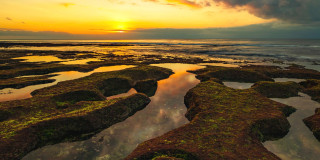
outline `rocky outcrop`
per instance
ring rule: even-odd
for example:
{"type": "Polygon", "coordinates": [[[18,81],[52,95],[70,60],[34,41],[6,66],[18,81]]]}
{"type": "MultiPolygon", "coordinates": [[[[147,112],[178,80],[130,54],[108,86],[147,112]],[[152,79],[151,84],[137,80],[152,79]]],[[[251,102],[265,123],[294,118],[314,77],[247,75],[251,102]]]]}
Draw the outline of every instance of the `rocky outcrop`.
{"type": "Polygon", "coordinates": [[[207,68],[202,69],[195,71],[189,71],[198,75],[195,77],[202,81],[208,80],[208,79],[212,78],[216,78],[223,81],[229,81],[246,82],[250,83],[254,82],[263,81],[273,81],[273,79],[259,72],[253,70],[241,68],[235,68],[221,67],[211,66],[207,66],[207,68]]]}
{"type": "Polygon", "coordinates": [[[105,95],[117,94],[125,89],[134,87],[139,81],[151,80],[155,81],[169,77],[172,73],[171,70],[158,67],[146,66],[141,66],[124,70],[111,72],[97,73],[79,79],[57,83],[57,85],[37,90],[32,93],[33,97],[28,99],[4,102],[0,103],[0,155],[1,159],[8,160],[20,159],[27,153],[44,145],[56,143],[67,140],[75,140],[87,138],[91,136],[95,133],[116,123],[124,120],[139,110],[143,109],[151,100],[144,94],[138,93],[128,97],[106,100],[105,95]]]}
{"type": "Polygon", "coordinates": [[[144,160],[162,157],[180,158],[187,160],[238,159],[280,159],[263,147],[261,141],[272,140],[285,136],[288,132],[290,125],[285,117],[296,110],[291,107],[271,100],[252,89],[240,90],[232,89],[213,81],[209,80],[201,83],[187,93],[185,97],[185,103],[188,109],[186,116],[190,121],[190,123],[169,132],[161,136],[141,143],[125,160],[133,160],[131,159],[144,160]]]}
{"type": "Polygon", "coordinates": [[[19,78],[1,79],[0,80],[0,89],[9,88],[13,88],[18,89],[23,88],[27,86],[41,84],[51,83],[55,81],[55,79],[51,79],[49,78],[57,75],[46,75],[44,76],[26,77],[19,78]]]}
{"type": "Polygon", "coordinates": [[[275,66],[264,66],[254,65],[244,66],[241,68],[245,69],[252,70],[263,74],[269,77],[274,78],[290,78],[309,79],[320,79],[320,72],[311,69],[307,69],[303,66],[302,66],[294,64],[287,67],[281,68],[283,67],[275,66]]]}
{"type": "Polygon", "coordinates": [[[288,67],[284,68],[279,67],[275,66],[264,66],[251,65],[247,66],[243,66],[239,68],[218,67],[216,66],[207,66],[206,68],[194,71],[189,72],[197,74],[197,79],[204,80],[212,78],[217,78],[223,81],[230,81],[241,82],[254,83],[260,81],[275,81],[271,78],[289,78],[316,79],[320,79],[320,72],[315,70],[307,69],[301,66],[296,65],[292,65],[288,67]]]}
{"type": "Polygon", "coordinates": [[[320,80],[315,79],[311,79],[298,83],[304,87],[304,91],[303,92],[311,96],[312,98],[312,100],[314,100],[320,103],[320,80]]]}
{"type": "Polygon", "coordinates": [[[316,110],[314,115],[304,119],[303,122],[304,120],[304,122],[307,126],[313,133],[316,138],[320,141],[320,108],[316,109],[316,110]]]}
{"type": "MultiPolygon", "coordinates": [[[[316,101],[320,103],[320,80],[312,79],[308,79],[310,80],[307,80],[299,83],[304,87],[304,91],[303,92],[311,96],[312,100],[316,101]]],[[[316,138],[320,141],[320,109],[316,109],[315,113],[314,115],[304,119],[304,122],[313,133],[316,138]]]]}
{"type": "Polygon", "coordinates": [[[302,90],[302,87],[298,84],[294,82],[273,82],[261,81],[256,83],[251,87],[255,90],[265,96],[269,98],[287,98],[291,97],[298,96],[298,92],[302,90]]]}
{"type": "Polygon", "coordinates": [[[155,95],[157,88],[157,81],[150,79],[152,80],[146,80],[137,82],[135,86],[134,85],[135,90],[141,93],[143,93],[150,97],[155,95]]]}

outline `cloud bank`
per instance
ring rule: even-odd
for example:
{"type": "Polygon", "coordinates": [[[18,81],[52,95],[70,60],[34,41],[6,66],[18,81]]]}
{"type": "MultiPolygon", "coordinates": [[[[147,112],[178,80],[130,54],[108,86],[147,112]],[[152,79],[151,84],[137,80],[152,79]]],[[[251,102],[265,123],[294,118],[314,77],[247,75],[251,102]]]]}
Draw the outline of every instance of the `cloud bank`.
{"type": "Polygon", "coordinates": [[[182,5],[199,8],[218,5],[231,8],[239,8],[247,10],[252,14],[258,17],[265,18],[263,19],[275,18],[284,21],[294,23],[301,23],[299,24],[307,23],[320,22],[320,0],[144,0],[147,1],[158,2],[163,3],[164,1],[168,4],[177,5],[182,5]]]}
{"type": "Polygon", "coordinates": [[[259,17],[266,18],[274,18],[295,23],[309,23],[316,22],[320,21],[320,0],[211,0],[208,2],[215,3],[221,3],[229,7],[243,7],[253,14],[259,17]]]}

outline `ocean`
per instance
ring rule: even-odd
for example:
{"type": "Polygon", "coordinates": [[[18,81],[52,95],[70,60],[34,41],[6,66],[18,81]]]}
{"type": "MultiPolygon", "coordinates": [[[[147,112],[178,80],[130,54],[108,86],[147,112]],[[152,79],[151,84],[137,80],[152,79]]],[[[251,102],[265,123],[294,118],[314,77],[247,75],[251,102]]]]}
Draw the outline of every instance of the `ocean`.
{"type": "Polygon", "coordinates": [[[127,48],[129,53],[131,50],[134,54],[138,48],[142,52],[148,52],[154,54],[160,53],[183,54],[203,54],[216,57],[231,58],[278,58],[282,60],[293,61],[320,61],[320,40],[302,39],[293,40],[263,39],[253,39],[249,40],[243,39],[196,39],[194,40],[16,40],[0,41],[0,43],[4,42],[9,43],[22,43],[22,45],[17,47],[1,48],[2,49],[31,49],[44,50],[48,49],[55,50],[76,50],[101,51],[99,52],[108,51],[109,47],[103,46],[106,44],[122,44],[133,45],[127,48]],[[42,43],[60,44],[61,46],[48,45],[48,47],[37,47],[37,45],[32,46],[28,45],[24,46],[23,43],[42,43]]]}

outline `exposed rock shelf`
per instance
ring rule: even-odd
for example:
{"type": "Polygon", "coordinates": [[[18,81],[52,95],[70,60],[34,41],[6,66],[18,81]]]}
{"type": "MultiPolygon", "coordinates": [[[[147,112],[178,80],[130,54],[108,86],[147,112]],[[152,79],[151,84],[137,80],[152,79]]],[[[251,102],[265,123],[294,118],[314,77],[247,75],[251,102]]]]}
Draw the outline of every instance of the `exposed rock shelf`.
{"type": "Polygon", "coordinates": [[[290,125],[286,117],[295,111],[294,108],[271,100],[268,98],[275,97],[279,98],[297,96],[299,91],[307,92],[308,87],[302,83],[298,84],[294,82],[274,82],[273,78],[285,77],[288,78],[307,78],[320,79],[320,73],[314,70],[306,69],[302,66],[294,65],[284,68],[273,66],[252,66],[254,65],[237,68],[232,68],[209,66],[206,68],[190,72],[195,73],[202,82],[186,94],[185,99],[185,103],[188,109],[186,116],[190,121],[190,123],[169,132],[163,135],[140,144],[126,159],[161,159],[165,158],[170,159],[199,159],[203,160],[220,159],[281,159],[263,147],[261,142],[269,140],[274,140],[284,137],[289,131],[290,125]],[[229,88],[223,85],[221,81],[249,82],[255,84],[252,88],[248,89],[240,90],[229,88]]]}
{"type": "MultiPolygon", "coordinates": [[[[319,80],[311,79],[313,80],[308,80],[304,82],[299,83],[306,88],[305,89],[304,92],[311,96],[313,100],[314,100],[320,103],[320,80],[319,80]]],[[[315,110],[315,115],[312,116],[304,119],[304,122],[310,129],[314,134],[316,138],[320,141],[320,108],[319,108],[315,110]]]]}
{"type": "Polygon", "coordinates": [[[193,71],[189,71],[196,74],[198,79],[202,80],[206,80],[212,78],[217,78],[223,81],[227,80],[228,81],[245,82],[252,83],[260,81],[275,81],[271,78],[292,78],[315,79],[320,79],[320,72],[311,69],[307,69],[301,66],[295,65],[290,66],[285,68],[283,68],[276,66],[264,66],[251,65],[247,66],[243,66],[239,68],[215,67],[217,66],[206,66],[208,67],[200,70],[193,71]]]}
{"type": "Polygon", "coordinates": [[[74,140],[87,138],[99,131],[125,119],[139,110],[143,109],[151,100],[144,94],[138,93],[128,97],[109,100],[106,100],[106,96],[122,93],[138,85],[140,90],[147,91],[143,86],[150,87],[149,83],[144,82],[150,82],[154,85],[155,81],[169,77],[172,73],[171,70],[158,67],[146,66],[140,66],[133,68],[111,72],[96,73],[89,76],[74,80],[61,82],[54,86],[49,87],[34,91],[32,98],[23,100],[11,101],[0,103],[0,131],[0,157],[3,159],[19,159],[29,152],[42,146],[67,140],[74,140]]]}
{"type": "Polygon", "coordinates": [[[296,110],[293,108],[271,100],[252,89],[241,90],[237,90],[229,88],[213,81],[207,81],[201,83],[189,91],[185,97],[185,103],[188,108],[186,116],[191,122],[181,127],[167,133],[159,137],[145,142],[139,145],[135,151],[125,159],[150,159],[158,157],[172,157],[176,158],[209,160],[216,159],[280,159],[264,148],[261,142],[262,141],[280,138],[287,134],[290,125],[285,117],[296,110]]]}

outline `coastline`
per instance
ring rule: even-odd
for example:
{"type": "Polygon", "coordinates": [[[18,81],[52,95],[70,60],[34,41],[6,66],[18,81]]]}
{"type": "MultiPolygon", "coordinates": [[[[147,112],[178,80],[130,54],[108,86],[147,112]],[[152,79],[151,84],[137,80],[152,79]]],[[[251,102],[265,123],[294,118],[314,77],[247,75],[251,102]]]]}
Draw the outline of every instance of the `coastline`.
{"type": "MultiPolygon", "coordinates": [[[[2,54],[1,77],[1,81],[8,86],[9,82],[16,86],[20,86],[24,87],[37,84],[37,79],[48,80],[57,73],[63,71],[71,71],[88,72],[104,66],[125,65],[131,65],[138,66],[142,64],[184,63],[187,64],[212,64],[227,65],[231,62],[214,59],[209,59],[198,57],[177,57],[165,55],[137,55],[129,54],[125,55],[105,54],[98,54],[95,52],[85,55],[89,52],[66,52],[62,51],[38,52],[34,52],[31,56],[57,56],[61,59],[85,59],[98,57],[103,60],[92,62],[85,64],[70,64],[72,65],[61,64],[61,61],[45,62],[29,62],[22,59],[14,59],[20,57],[29,56],[30,51],[15,52],[14,50],[2,54]]],[[[220,86],[221,81],[249,82],[270,81],[274,78],[292,78],[315,79],[320,79],[320,73],[314,70],[307,69],[299,65],[289,65],[286,67],[259,65],[242,61],[241,68],[235,68],[207,66],[207,68],[191,72],[197,74],[197,78],[201,80],[200,86],[210,82],[210,87],[222,87],[221,90],[229,90],[220,86]]],[[[78,83],[79,79],[68,81],[69,85],[64,85],[68,82],[61,82],[48,88],[38,90],[31,93],[33,97],[24,100],[10,101],[1,103],[1,124],[6,128],[5,122],[13,120],[11,108],[15,108],[19,112],[20,109],[27,108],[32,105],[19,104],[20,101],[26,101],[31,100],[35,107],[39,105],[33,99],[49,94],[52,98],[60,102],[53,105],[59,109],[73,108],[76,106],[85,106],[90,98],[94,97],[94,101],[101,101],[107,96],[115,95],[128,91],[128,86],[133,87],[138,82],[126,82],[121,79],[115,79],[115,83],[119,83],[118,87],[110,89],[111,94],[102,96],[106,90],[99,93],[95,91],[86,92],[75,92],[66,86],[78,86],[70,82],[78,83]],[[80,95],[88,95],[89,99],[84,99],[72,101],[72,96],[60,93],[70,91],[77,97],[80,95]],[[61,86],[57,92],[49,89],[61,86]]],[[[153,67],[145,66],[151,70],[144,73],[139,73],[144,70],[141,66],[136,69],[134,68],[117,71],[113,73],[119,73],[132,70],[131,76],[148,74],[155,75],[162,75],[158,73],[166,72],[165,76],[161,78],[150,79],[150,78],[141,79],[142,84],[146,84],[150,89],[159,80],[168,77],[171,73],[166,69],[157,69],[157,74],[152,70],[153,67]]],[[[293,85],[281,84],[258,84],[252,88],[257,88],[254,94],[257,94],[256,91],[262,93],[261,97],[267,97],[274,92],[278,92],[284,88],[290,88],[283,94],[287,97],[297,96],[297,93],[288,94],[293,85]],[[271,88],[276,89],[265,92],[260,91],[266,88],[271,88]],[[258,86],[267,85],[267,87],[258,88],[258,86]]],[[[313,100],[318,100],[316,86],[320,84],[310,85],[312,80],[308,80],[299,84],[295,83],[298,87],[300,92],[304,92],[314,97],[313,100]]],[[[44,141],[39,145],[33,145],[35,148],[28,149],[20,154],[10,156],[14,157],[17,156],[18,159],[27,153],[34,149],[49,143],[44,141]]],[[[174,157],[178,154],[169,152],[163,152],[163,155],[152,154],[154,158],[158,156],[181,158],[182,157],[174,157]]],[[[288,123],[284,117],[279,118],[285,123],[287,123],[281,132],[279,132],[282,138],[288,131],[288,123]]],[[[194,113],[189,110],[187,116],[191,121],[196,114],[201,114],[202,110],[194,113]]],[[[146,95],[139,94],[138,99],[145,98],[145,102],[140,106],[146,106],[148,99],[146,95]]],[[[280,109],[287,117],[293,110],[287,108],[285,109],[280,109]]],[[[264,132],[270,128],[265,129],[257,128],[257,132],[261,132],[264,137],[269,137],[264,132]]],[[[105,73],[96,73],[80,79],[90,79],[90,76],[97,76],[105,73]]],[[[177,143],[172,140],[172,150],[177,149],[177,143]]],[[[310,123],[306,122],[312,131],[318,132],[315,127],[311,127],[310,123]]],[[[123,99],[123,103],[135,96],[133,95],[123,99]]],[[[138,158],[143,154],[137,157],[134,151],[128,159],[133,157],[138,158]]],[[[264,139],[257,138],[254,143],[260,143],[264,139]]],[[[200,156],[193,152],[191,157],[198,157],[200,156]]],[[[143,92],[143,87],[139,89],[136,88],[137,92],[143,92]]],[[[199,99],[205,99],[206,94],[197,98],[199,99]]],[[[52,83],[52,81],[41,81],[41,83],[52,83]]],[[[134,113],[126,113],[126,118],[134,113]]],[[[155,153],[157,149],[162,147],[155,145],[155,153]]],[[[126,45],[118,45],[115,47],[125,47],[126,45]]],[[[231,95],[239,91],[230,91],[231,95]]],[[[194,106],[192,110],[197,110],[198,106],[194,106]]],[[[128,76],[120,74],[120,78],[128,76]]],[[[85,140],[93,135],[93,134],[89,136],[85,136],[85,140]]],[[[3,143],[3,148],[6,148],[7,144],[3,143]]],[[[103,128],[108,128],[99,126],[99,131],[103,128]]],[[[191,100],[185,98],[186,103],[191,100]]],[[[80,82],[79,88],[83,89],[82,86],[80,82]]],[[[86,132],[79,131],[80,135],[86,132]]],[[[50,134],[45,138],[50,139],[50,134]]],[[[316,119],[312,123],[318,123],[316,119]]],[[[190,147],[190,145],[185,144],[184,146],[190,147]]],[[[241,96],[240,91],[237,95],[241,96]]],[[[269,101],[265,98],[264,102],[269,101]]],[[[139,148],[136,152],[140,153],[139,148]]],[[[119,101],[117,99],[110,101],[119,101]]],[[[53,142],[54,144],[61,140],[53,142]]],[[[114,84],[110,81],[111,86],[114,84]]],[[[109,104],[104,107],[108,108],[109,104]]],[[[108,47],[111,45],[103,45],[108,47]]],[[[43,97],[39,99],[45,100],[43,97]]],[[[145,107],[137,107],[141,109],[145,107]]],[[[247,127],[252,129],[252,126],[247,127]]],[[[269,124],[262,124],[268,126],[269,124]]],[[[40,130],[35,132],[42,132],[40,130]]],[[[138,111],[134,109],[134,112],[138,111]]]]}

